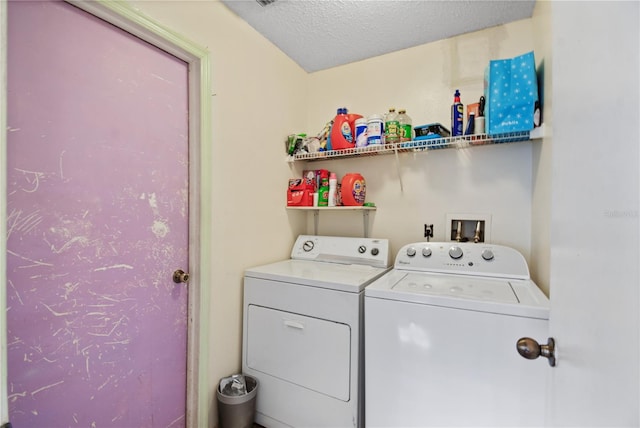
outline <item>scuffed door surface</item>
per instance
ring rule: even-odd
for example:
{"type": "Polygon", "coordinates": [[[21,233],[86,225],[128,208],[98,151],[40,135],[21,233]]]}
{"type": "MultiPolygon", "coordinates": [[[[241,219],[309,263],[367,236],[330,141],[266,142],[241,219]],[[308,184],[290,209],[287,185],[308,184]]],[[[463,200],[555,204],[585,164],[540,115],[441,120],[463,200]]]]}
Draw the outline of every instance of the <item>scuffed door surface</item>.
{"type": "Polygon", "coordinates": [[[172,283],[172,271],[188,267],[188,133],[187,64],[164,52],[64,2],[12,2],[8,4],[8,180],[7,271],[8,379],[10,419],[15,427],[119,427],[184,426],[186,371],[187,286],[172,283]]]}

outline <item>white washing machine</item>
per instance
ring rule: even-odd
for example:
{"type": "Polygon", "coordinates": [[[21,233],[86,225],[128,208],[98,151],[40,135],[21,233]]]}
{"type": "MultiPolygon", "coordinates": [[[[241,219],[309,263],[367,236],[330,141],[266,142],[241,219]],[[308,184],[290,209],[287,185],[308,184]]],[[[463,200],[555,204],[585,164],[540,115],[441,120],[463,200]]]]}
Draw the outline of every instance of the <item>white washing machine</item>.
{"type": "Polygon", "coordinates": [[[425,242],[405,245],[397,255],[393,269],[365,289],[365,367],[366,427],[409,427],[544,426],[546,383],[549,365],[544,358],[534,361],[524,359],[517,352],[516,343],[522,336],[545,340],[548,336],[549,300],[530,279],[526,260],[517,250],[503,246],[467,243],[446,243],[425,242]]]}
{"type": "Polygon", "coordinates": [[[364,375],[363,360],[363,320],[364,290],[366,286],[389,270],[390,263],[388,239],[376,239],[301,235],[296,241],[291,253],[291,259],[246,270],[244,280],[243,357],[243,372],[257,378],[259,382],[256,406],[256,423],[268,427],[362,427],[363,411],[362,399],[364,375]]]}

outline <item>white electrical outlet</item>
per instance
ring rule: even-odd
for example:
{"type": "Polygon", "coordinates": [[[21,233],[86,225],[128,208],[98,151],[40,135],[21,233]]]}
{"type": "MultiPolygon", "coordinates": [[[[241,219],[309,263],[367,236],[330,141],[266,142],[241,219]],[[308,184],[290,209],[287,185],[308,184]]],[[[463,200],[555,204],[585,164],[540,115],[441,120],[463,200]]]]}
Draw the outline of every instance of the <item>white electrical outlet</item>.
{"type": "Polygon", "coordinates": [[[447,214],[445,224],[446,228],[445,233],[445,240],[450,241],[473,242],[480,242],[491,243],[491,214],[467,213],[455,213],[453,214],[447,214]]]}

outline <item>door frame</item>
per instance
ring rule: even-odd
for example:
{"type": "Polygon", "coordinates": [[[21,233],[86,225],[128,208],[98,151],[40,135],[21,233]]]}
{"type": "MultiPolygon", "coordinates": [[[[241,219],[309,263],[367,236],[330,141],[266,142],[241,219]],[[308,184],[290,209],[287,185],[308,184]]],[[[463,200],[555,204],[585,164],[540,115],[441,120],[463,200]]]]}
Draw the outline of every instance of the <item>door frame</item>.
{"type": "MultiPolygon", "coordinates": [[[[109,0],[65,0],[66,2],[102,19],[182,60],[188,64],[189,104],[189,268],[190,277],[189,286],[187,334],[188,339],[187,360],[186,427],[209,426],[209,408],[213,394],[209,392],[208,372],[209,324],[208,319],[210,299],[208,286],[203,286],[203,279],[213,277],[210,271],[212,233],[211,144],[212,136],[210,124],[211,107],[210,53],[205,49],[138,12],[126,3],[109,0]]],[[[6,179],[7,153],[7,16],[7,1],[0,1],[0,169],[6,173],[0,175],[0,237],[6,237],[6,223],[7,183],[6,179]]],[[[6,282],[4,279],[0,285],[0,398],[0,426],[8,421],[6,319],[6,282]]],[[[6,239],[0,239],[0,264],[0,278],[6,279],[6,239]]]]}

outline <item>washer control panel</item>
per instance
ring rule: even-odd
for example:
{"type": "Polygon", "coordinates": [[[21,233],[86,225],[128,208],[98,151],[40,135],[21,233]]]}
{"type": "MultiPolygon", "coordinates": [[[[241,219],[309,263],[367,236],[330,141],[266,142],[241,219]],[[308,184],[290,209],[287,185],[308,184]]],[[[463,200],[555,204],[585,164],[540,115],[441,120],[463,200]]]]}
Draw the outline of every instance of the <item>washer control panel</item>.
{"type": "Polygon", "coordinates": [[[483,276],[515,278],[520,279],[529,279],[529,272],[527,263],[521,253],[512,248],[498,245],[479,243],[438,242],[419,242],[405,245],[397,254],[394,269],[424,272],[431,272],[465,274],[483,276]]]}
{"type": "Polygon", "coordinates": [[[291,258],[296,259],[347,264],[359,264],[385,268],[390,267],[390,260],[389,243],[387,239],[358,238],[308,235],[300,235],[297,239],[292,249],[291,258]]]}

